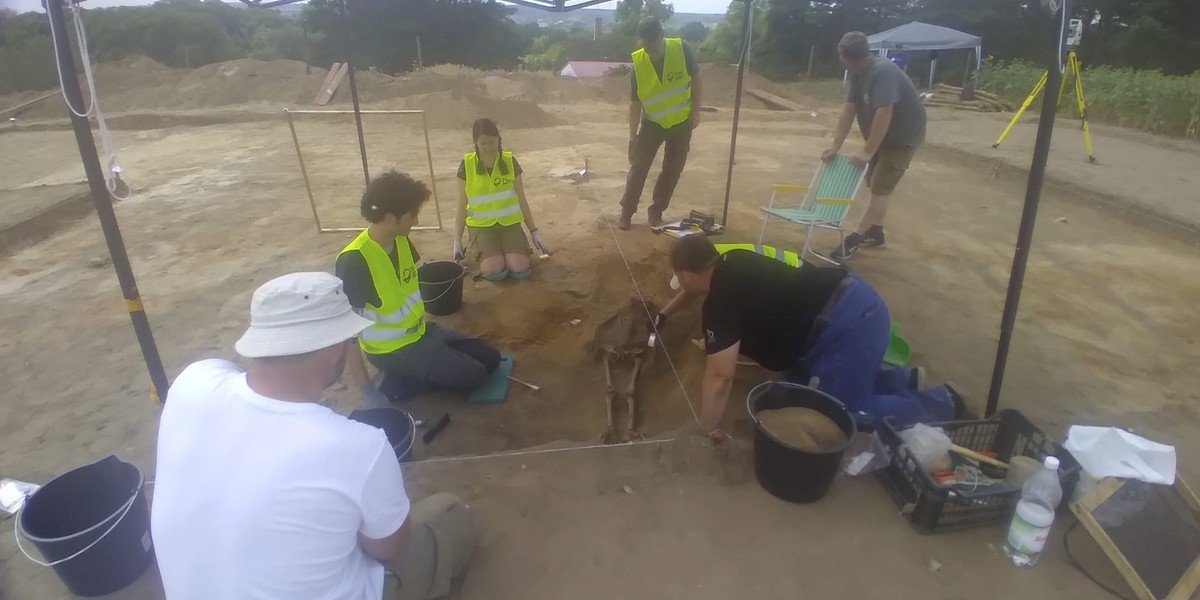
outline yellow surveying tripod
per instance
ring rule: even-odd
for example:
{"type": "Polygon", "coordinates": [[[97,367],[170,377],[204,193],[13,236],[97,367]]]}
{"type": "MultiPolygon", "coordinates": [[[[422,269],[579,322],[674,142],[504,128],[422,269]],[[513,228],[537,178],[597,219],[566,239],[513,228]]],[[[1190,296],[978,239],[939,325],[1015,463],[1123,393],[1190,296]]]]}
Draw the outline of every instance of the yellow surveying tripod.
{"type": "MultiPolygon", "coordinates": [[[[1068,76],[1072,78],[1074,82],[1075,100],[1077,109],[1082,121],[1083,138],[1089,162],[1095,163],[1096,159],[1093,150],[1081,77],[1080,63],[1073,49],[1067,53],[1066,72],[1059,89],[1058,104],[1061,102],[1068,76]]],[[[1043,92],[1048,80],[1048,72],[1045,71],[1029,95],[993,145],[995,149],[1010,132],[1019,119],[1035,100],[1039,93],[1043,92]]]]}

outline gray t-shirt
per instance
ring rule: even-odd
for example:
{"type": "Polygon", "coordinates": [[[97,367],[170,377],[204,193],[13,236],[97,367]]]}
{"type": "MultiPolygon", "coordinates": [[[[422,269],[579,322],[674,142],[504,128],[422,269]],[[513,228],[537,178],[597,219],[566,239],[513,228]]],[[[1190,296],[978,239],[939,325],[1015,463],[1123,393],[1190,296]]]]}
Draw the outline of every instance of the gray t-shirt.
{"type": "Polygon", "coordinates": [[[894,111],[890,126],[883,142],[885,146],[905,146],[914,148],[924,141],[926,132],[926,115],[923,103],[911,81],[901,69],[889,60],[873,58],[873,64],[862,74],[850,75],[846,102],[857,105],[857,120],[864,137],[868,137],[876,109],[893,104],[894,111]]]}

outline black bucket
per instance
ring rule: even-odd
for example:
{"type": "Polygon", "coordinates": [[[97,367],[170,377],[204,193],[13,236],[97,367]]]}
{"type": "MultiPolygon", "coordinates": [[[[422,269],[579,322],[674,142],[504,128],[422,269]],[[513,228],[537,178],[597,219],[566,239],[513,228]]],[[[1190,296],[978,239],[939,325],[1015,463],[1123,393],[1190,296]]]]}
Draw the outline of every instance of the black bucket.
{"type": "Polygon", "coordinates": [[[761,384],[752,389],[747,397],[747,408],[755,425],[754,458],[756,478],[764,489],[778,498],[795,503],[808,503],[817,501],[826,495],[840,469],[842,458],[857,430],[854,419],[841,403],[829,395],[809,387],[791,383],[771,381],[761,384]],[[766,432],[756,415],[762,410],[798,407],[816,410],[830,419],[846,434],[847,442],[842,447],[816,452],[792,446],[766,432]]]}
{"type": "Polygon", "coordinates": [[[98,596],[113,593],[131,584],[146,571],[153,559],[149,512],[143,488],[145,478],[137,467],[111,455],[94,463],[77,468],[50,481],[29,498],[17,518],[17,533],[34,544],[47,562],[34,561],[53,568],[71,592],[80,596],[98,596]]]}
{"type": "Polygon", "coordinates": [[[463,280],[466,274],[466,268],[457,262],[449,261],[432,261],[424,263],[418,270],[418,281],[423,302],[427,313],[437,316],[442,316],[452,314],[461,308],[463,295],[463,280]]]}
{"type": "Polygon", "coordinates": [[[351,411],[347,418],[382,429],[393,448],[399,461],[403,463],[411,460],[416,430],[415,423],[411,416],[405,412],[394,408],[383,407],[351,411]]]}

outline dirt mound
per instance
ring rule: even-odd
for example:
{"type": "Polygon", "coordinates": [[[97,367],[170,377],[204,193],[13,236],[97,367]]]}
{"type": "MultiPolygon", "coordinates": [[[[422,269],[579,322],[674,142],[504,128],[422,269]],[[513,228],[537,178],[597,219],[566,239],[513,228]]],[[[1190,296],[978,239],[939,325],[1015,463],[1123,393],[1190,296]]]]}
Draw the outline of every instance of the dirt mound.
{"type": "MultiPolygon", "coordinates": [[[[326,69],[309,68],[307,75],[304,62],[288,60],[264,61],[253,59],[240,59],[205,66],[188,72],[174,90],[160,90],[162,98],[158,100],[160,108],[190,108],[264,102],[293,105],[310,103],[326,74],[326,69]]],[[[147,104],[156,100],[147,98],[147,104]]]]}
{"type": "Polygon", "coordinates": [[[811,451],[829,451],[844,446],[848,438],[838,425],[821,413],[813,409],[796,407],[760,411],[757,416],[765,430],[773,436],[792,446],[811,451]]]}
{"type": "Polygon", "coordinates": [[[399,104],[401,108],[424,110],[428,126],[432,128],[469,128],[476,118],[485,117],[495,120],[502,129],[543,127],[557,125],[560,121],[547,113],[535,103],[521,100],[508,100],[468,93],[448,92],[436,92],[405,97],[399,104]]]}

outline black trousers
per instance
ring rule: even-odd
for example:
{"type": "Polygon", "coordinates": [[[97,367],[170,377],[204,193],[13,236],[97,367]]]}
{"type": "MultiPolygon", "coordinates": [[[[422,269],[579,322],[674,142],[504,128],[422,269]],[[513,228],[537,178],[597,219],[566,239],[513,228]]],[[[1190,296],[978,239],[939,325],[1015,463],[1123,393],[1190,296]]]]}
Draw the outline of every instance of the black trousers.
{"type": "Polygon", "coordinates": [[[674,191],[685,165],[690,146],[692,132],[691,123],[686,121],[668,129],[663,128],[651,122],[643,121],[637,138],[633,164],[629,171],[624,195],[621,201],[623,214],[632,215],[637,211],[644,185],[660,146],[665,145],[664,157],[661,172],[654,187],[651,210],[660,214],[668,208],[674,191]]]}

